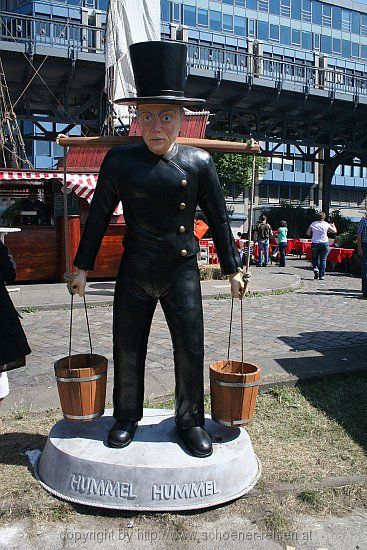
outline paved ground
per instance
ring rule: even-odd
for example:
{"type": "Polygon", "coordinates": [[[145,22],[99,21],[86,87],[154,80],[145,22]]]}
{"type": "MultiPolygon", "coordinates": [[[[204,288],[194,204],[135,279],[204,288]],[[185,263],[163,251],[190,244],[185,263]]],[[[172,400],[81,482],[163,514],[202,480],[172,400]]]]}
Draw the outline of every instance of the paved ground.
{"type": "MultiPolygon", "coordinates": [[[[303,376],[362,368],[367,368],[367,301],[361,298],[360,279],[337,273],[328,273],[324,281],[315,281],[307,261],[290,258],[286,267],[253,268],[254,278],[251,289],[266,291],[297,286],[300,278],[303,286],[296,291],[249,298],[244,299],[244,343],[245,359],[263,367],[263,383],[293,381],[303,376]]],[[[49,308],[59,304],[60,309],[49,309],[23,314],[23,324],[32,349],[26,368],[8,373],[13,391],[4,402],[4,409],[22,406],[40,409],[58,406],[58,397],[53,374],[53,361],[67,354],[68,346],[69,312],[67,307],[62,307],[69,298],[61,285],[38,286],[23,288],[21,293],[12,293],[13,300],[21,307],[42,305],[49,308]]],[[[225,281],[203,283],[205,325],[205,354],[206,366],[212,361],[225,358],[227,354],[230,301],[225,296],[229,288],[225,281]]],[[[160,306],[155,313],[148,349],[146,376],[146,396],[152,398],[172,392],[174,387],[172,349],[169,333],[160,306]]],[[[105,306],[96,303],[88,310],[95,351],[108,357],[110,366],[107,400],[111,399],[112,363],[112,343],[111,339],[112,311],[111,302],[113,290],[113,283],[93,283],[89,292],[104,293],[88,295],[105,302],[105,306]]],[[[88,351],[88,342],[83,309],[75,311],[75,336],[73,343],[73,352],[88,351]]],[[[236,300],[231,358],[240,358],[240,339],[239,302],[236,300]]]]}

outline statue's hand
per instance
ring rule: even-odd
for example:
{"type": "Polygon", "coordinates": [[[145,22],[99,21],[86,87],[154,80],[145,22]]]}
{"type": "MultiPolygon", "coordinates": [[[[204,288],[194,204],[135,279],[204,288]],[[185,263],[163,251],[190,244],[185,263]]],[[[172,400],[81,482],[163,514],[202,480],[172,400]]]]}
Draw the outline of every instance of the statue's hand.
{"type": "Polygon", "coordinates": [[[64,277],[67,283],[67,287],[70,294],[77,294],[82,297],[85,295],[86,280],[87,276],[87,271],[81,270],[76,273],[67,274],[66,273],[64,277]]]}
{"type": "Polygon", "coordinates": [[[240,272],[236,273],[230,274],[228,276],[231,286],[231,294],[233,298],[242,298],[243,295],[246,291],[246,287],[243,278],[243,274],[240,272]]]}

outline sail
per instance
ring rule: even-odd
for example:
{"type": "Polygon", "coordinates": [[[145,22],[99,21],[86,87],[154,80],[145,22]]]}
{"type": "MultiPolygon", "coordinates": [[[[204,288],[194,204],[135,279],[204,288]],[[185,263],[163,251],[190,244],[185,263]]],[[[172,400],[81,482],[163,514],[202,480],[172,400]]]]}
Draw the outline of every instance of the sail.
{"type": "MultiPolygon", "coordinates": [[[[110,101],[125,97],[134,96],[136,92],[133,73],[129,55],[129,47],[132,43],[150,40],[160,40],[160,0],[110,0],[106,27],[105,50],[106,82],[106,93],[110,101]]],[[[118,116],[127,116],[129,107],[115,105],[114,108],[118,116]]]]}

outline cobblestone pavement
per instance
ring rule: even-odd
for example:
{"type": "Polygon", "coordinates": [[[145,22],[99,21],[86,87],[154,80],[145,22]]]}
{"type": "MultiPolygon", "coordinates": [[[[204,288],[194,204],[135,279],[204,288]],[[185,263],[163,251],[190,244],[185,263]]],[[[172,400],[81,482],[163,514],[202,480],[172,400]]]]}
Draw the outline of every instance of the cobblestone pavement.
{"type": "MultiPolygon", "coordinates": [[[[367,301],[361,298],[361,280],[341,273],[328,273],[324,281],[314,281],[312,272],[305,260],[289,259],[286,268],[272,267],[267,269],[296,274],[302,278],[303,286],[297,292],[243,299],[244,317],[244,345],[245,357],[249,357],[259,363],[267,357],[274,357],[291,352],[304,352],[332,347],[344,352],[348,346],[367,344],[367,301]]],[[[27,361],[27,367],[8,373],[13,387],[22,386],[25,393],[29,390],[23,386],[32,386],[29,391],[38,392],[43,387],[54,387],[53,362],[58,358],[67,355],[68,346],[69,312],[64,310],[45,311],[23,314],[23,325],[28,337],[32,352],[27,361]]],[[[150,335],[147,362],[147,385],[151,393],[160,394],[173,390],[173,367],[171,339],[161,309],[158,305],[154,318],[150,335]]],[[[206,364],[213,360],[223,359],[227,356],[228,334],[231,301],[227,299],[204,300],[205,332],[205,358],[206,364]]],[[[107,356],[112,366],[112,306],[92,308],[88,310],[95,352],[107,356]]],[[[78,353],[88,351],[88,340],[83,309],[77,309],[74,315],[74,327],[73,352],[78,353]]],[[[240,305],[235,301],[231,358],[240,358],[240,305]]],[[[110,368],[109,380],[113,375],[110,368]]]]}

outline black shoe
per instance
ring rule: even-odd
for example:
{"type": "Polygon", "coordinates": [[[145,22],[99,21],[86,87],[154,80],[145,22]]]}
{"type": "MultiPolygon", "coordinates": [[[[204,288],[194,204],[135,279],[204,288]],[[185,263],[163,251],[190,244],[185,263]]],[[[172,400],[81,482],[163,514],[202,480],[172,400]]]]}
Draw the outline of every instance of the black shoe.
{"type": "Polygon", "coordinates": [[[110,430],[108,437],[108,446],[115,448],[121,448],[125,447],[130,444],[134,436],[137,426],[137,422],[129,420],[117,420],[110,430]]]}
{"type": "Polygon", "coordinates": [[[186,429],[177,428],[178,434],[190,452],[196,457],[203,458],[208,457],[213,454],[213,449],[211,439],[207,432],[202,428],[197,426],[186,429]]]}
{"type": "Polygon", "coordinates": [[[319,280],[324,280],[324,278],[325,277],[321,276],[320,275],[319,280]]]}
{"type": "Polygon", "coordinates": [[[314,270],[314,279],[318,279],[319,277],[319,272],[318,270],[314,270]]]}

